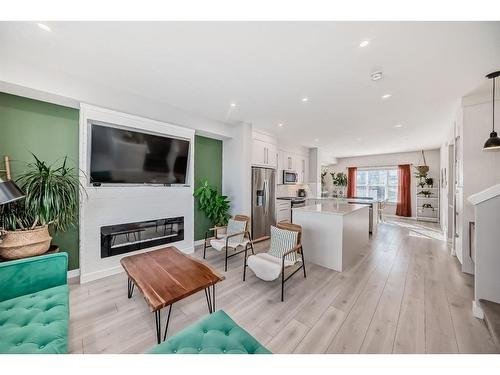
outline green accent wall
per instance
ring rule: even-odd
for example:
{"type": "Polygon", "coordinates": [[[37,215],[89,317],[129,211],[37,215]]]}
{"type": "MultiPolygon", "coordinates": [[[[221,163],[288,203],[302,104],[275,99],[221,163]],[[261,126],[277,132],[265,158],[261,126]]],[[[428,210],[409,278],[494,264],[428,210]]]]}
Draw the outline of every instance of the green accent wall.
{"type": "MultiPolygon", "coordinates": [[[[220,193],[222,190],[222,162],[223,146],[222,141],[210,138],[199,136],[195,136],[194,161],[194,177],[195,181],[194,188],[198,188],[204,179],[208,179],[209,183],[217,188],[220,193]]],[[[194,239],[197,240],[203,239],[206,231],[212,226],[211,222],[199,208],[197,200],[195,200],[194,223],[194,239]]]]}
{"type": "MultiPolygon", "coordinates": [[[[11,168],[14,179],[25,167],[26,163],[32,161],[31,152],[41,159],[50,163],[61,161],[66,155],[71,166],[78,168],[79,110],[3,93],[0,93],[0,156],[2,160],[0,164],[3,168],[3,156],[8,155],[11,160],[11,168]]],[[[59,233],[54,236],[53,243],[57,244],[63,250],[69,253],[69,269],[75,269],[79,267],[79,240],[78,229],[74,228],[64,233],[59,233]]]]}

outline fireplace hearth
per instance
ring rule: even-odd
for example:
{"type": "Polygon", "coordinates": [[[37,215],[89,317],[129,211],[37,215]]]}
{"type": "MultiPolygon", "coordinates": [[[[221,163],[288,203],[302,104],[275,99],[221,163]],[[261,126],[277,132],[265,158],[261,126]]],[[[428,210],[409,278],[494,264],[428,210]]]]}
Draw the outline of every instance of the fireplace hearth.
{"type": "Polygon", "coordinates": [[[184,240],[184,217],[176,217],[172,218],[167,218],[106,226],[101,227],[101,258],[104,258],[144,249],[150,248],[164,244],[180,241],[184,240]]]}

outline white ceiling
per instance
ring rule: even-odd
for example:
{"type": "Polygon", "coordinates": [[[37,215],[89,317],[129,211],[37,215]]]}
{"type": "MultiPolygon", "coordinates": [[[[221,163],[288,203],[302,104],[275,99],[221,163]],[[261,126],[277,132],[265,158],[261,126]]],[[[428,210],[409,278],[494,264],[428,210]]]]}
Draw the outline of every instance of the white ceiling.
{"type": "Polygon", "coordinates": [[[460,98],[484,83],[484,75],[500,68],[500,22],[182,22],[117,22],[47,22],[53,31],[45,32],[31,22],[20,23],[4,22],[0,24],[0,54],[20,63],[36,65],[37,69],[51,69],[169,104],[215,120],[231,123],[243,121],[252,123],[254,127],[271,131],[286,141],[309,146],[319,146],[338,157],[438,148],[452,122],[452,117],[460,98]],[[382,70],[385,78],[376,82],[370,81],[370,72],[382,70]],[[358,47],[363,39],[371,43],[365,48],[358,47]],[[387,93],[392,94],[391,98],[382,101],[381,96],[387,93]],[[301,102],[303,97],[309,97],[309,103],[301,102]],[[399,122],[404,127],[394,128],[399,122]]]}

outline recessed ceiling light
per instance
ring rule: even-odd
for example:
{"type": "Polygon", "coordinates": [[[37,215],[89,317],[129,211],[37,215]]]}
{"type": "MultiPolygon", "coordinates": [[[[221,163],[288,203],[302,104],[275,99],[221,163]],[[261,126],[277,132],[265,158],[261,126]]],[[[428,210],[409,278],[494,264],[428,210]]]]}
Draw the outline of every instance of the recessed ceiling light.
{"type": "Polygon", "coordinates": [[[404,126],[401,124],[397,124],[393,126],[396,128],[400,128],[404,126]]]}
{"type": "Polygon", "coordinates": [[[234,108],[235,107],[238,105],[235,103],[231,103],[230,106],[234,108]]]}
{"type": "Polygon", "coordinates": [[[284,126],[284,124],[282,123],[278,123],[278,127],[280,127],[280,128],[284,126]]]}
{"type": "Polygon", "coordinates": [[[385,94],[380,98],[385,99],[387,99],[391,97],[393,95],[389,94],[385,94]]]}
{"type": "Polygon", "coordinates": [[[41,29],[45,31],[50,32],[51,30],[51,28],[45,24],[41,23],[37,23],[37,26],[41,29]]]}
{"type": "Polygon", "coordinates": [[[364,47],[368,46],[370,43],[370,41],[369,40],[365,40],[363,41],[358,45],[363,48],[364,47]]]}
{"type": "Polygon", "coordinates": [[[372,72],[370,76],[372,81],[377,81],[381,79],[382,79],[382,72],[380,71],[376,71],[378,72],[372,72]]]}
{"type": "Polygon", "coordinates": [[[314,140],[315,142],[319,142],[319,138],[315,138],[314,140]]]}
{"type": "Polygon", "coordinates": [[[302,100],[302,102],[308,102],[309,100],[309,98],[307,97],[303,97],[302,100]]]}

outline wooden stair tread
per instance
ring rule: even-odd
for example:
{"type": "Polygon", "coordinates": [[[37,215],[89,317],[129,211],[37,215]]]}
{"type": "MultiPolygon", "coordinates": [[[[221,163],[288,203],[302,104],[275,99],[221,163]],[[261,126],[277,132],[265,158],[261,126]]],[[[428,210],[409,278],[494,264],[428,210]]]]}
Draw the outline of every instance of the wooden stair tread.
{"type": "Polygon", "coordinates": [[[485,300],[480,299],[480,303],[482,310],[483,308],[485,322],[496,345],[500,350],[500,304],[485,300]]]}

